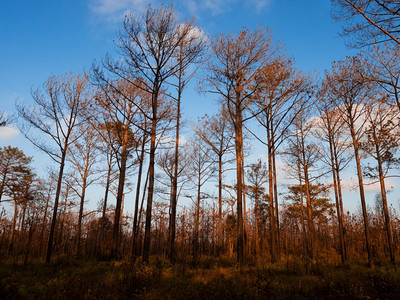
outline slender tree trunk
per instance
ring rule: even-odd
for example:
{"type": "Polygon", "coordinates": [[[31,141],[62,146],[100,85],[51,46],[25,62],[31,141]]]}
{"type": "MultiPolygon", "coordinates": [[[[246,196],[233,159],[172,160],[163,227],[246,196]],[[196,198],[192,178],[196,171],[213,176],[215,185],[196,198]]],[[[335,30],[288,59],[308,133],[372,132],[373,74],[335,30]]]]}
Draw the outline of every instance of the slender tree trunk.
{"type": "Polygon", "coordinates": [[[370,267],[374,267],[373,257],[370,239],[370,235],[369,222],[366,205],[364,188],[362,174],[361,164],[360,160],[358,142],[355,132],[353,122],[350,125],[350,131],[352,139],[357,169],[357,172],[359,184],[359,189],[363,215],[364,223],[365,236],[366,240],[366,245],[368,257],[368,264],[370,267]]]}
{"type": "Polygon", "coordinates": [[[197,191],[195,220],[195,225],[194,244],[193,259],[195,265],[198,261],[199,251],[199,242],[200,222],[200,212],[201,192],[201,171],[199,167],[198,181],[197,186],[197,191]]]}
{"type": "Polygon", "coordinates": [[[217,251],[219,256],[222,252],[223,248],[223,242],[222,221],[222,155],[219,155],[218,160],[218,251],[217,251]]]}
{"type": "MultiPolygon", "coordinates": [[[[307,211],[308,235],[308,241],[309,257],[313,259],[315,251],[315,246],[316,246],[314,242],[315,240],[315,231],[313,222],[312,211],[312,207],[310,191],[310,187],[308,169],[306,162],[302,161],[304,162],[303,168],[304,167],[305,186],[306,194],[307,211]]],[[[305,159],[303,156],[303,160],[305,159]]]]}
{"type": "Polygon", "coordinates": [[[276,232],[275,228],[276,224],[275,220],[274,203],[273,180],[273,168],[272,163],[273,165],[272,154],[272,139],[270,129],[270,123],[267,119],[267,132],[268,154],[268,166],[269,188],[269,211],[270,217],[269,215],[270,231],[270,247],[271,261],[274,262],[276,261],[276,232]]]}
{"type": "MultiPolygon", "coordinates": [[[[140,226],[142,218],[143,209],[146,192],[148,184],[149,176],[149,170],[147,170],[146,178],[145,183],[143,190],[143,192],[140,209],[139,211],[138,222],[137,230],[136,235],[140,234],[138,233],[141,232],[142,232],[143,228],[144,227],[140,226]]],[[[138,238],[136,241],[136,245],[135,246],[137,250],[138,248],[138,238]]],[[[140,243],[140,247],[141,253],[142,255],[142,246],[140,243]]]]}
{"type": "MultiPolygon", "coordinates": [[[[243,184],[242,179],[243,169],[242,171],[243,161],[242,153],[243,145],[242,122],[242,112],[239,104],[236,107],[234,127],[235,127],[235,143],[236,157],[237,177],[236,175],[237,183],[237,262],[241,265],[244,259],[243,246],[244,239],[243,214],[242,202],[243,190],[243,184]]],[[[238,95],[237,99],[241,99],[238,95]]]]}
{"type": "Polygon", "coordinates": [[[86,180],[87,174],[85,174],[85,178],[83,179],[80,203],[80,206],[78,219],[77,238],[77,255],[80,256],[81,254],[81,238],[82,232],[81,234],[82,229],[82,225],[83,211],[85,198],[87,179],[86,180]]]}
{"type": "MultiPolygon", "coordinates": [[[[392,229],[389,212],[387,203],[387,199],[384,174],[382,166],[382,158],[381,156],[379,147],[377,142],[375,143],[376,157],[378,165],[379,178],[381,191],[382,201],[384,213],[385,220],[385,224],[387,236],[389,249],[391,263],[395,266],[395,254],[393,242],[393,236],[392,229]]],[[[375,128],[373,132],[374,138],[376,142],[378,139],[376,135],[375,128]]]]}
{"type": "Polygon", "coordinates": [[[56,225],[57,213],[62,182],[64,168],[67,149],[67,144],[65,144],[64,149],[62,153],[59,172],[57,186],[55,198],[54,203],[53,213],[51,225],[50,230],[48,243],[46,257],[46,263],[50,263],[52,251],[53,242],[55,229],[56,225]]]}
{"type": "Polygon", "coordinates": [[[275,151],[274,138],[272,141],[272,158],[273,176],[274,198],[275,208],[276,228],[276,245],[277,257],[279,261],[281,256],[280,243],[280,233],[279,212],[278,196],[277,185],[277,175],[276,168],[275,151]]]}
{"type": "Polygon", "coordinates": [[[13,249],[15,236],[15,232],[16,224],[18,213],[18,205],[16,200],[14,200],[14,213],[13,220],[9,242],[8,252],[11,253],[13,249]]]}
{"type": "Polygon", "coordinates": [[[256,259],[259,253],[259,243],[258,224],[258,204],[260,200],[259,199],[259,195],[258,191],[256,191],[255,196],[254,214],[255,216],[255,232],[254,236],[255,254],[256,259]]]}
{"type": "Polygon", "coordinates": [[[342,264],[346,263],[346,253],[344,235],[343,217],[340,205],[338,186],[336,170],[335,165],[334,155],[333,146],[334,148],[333,142],[331,136],[328,136],[329,142],[331,161],[331,167],[333,179],[335,198],[336,208],[338,220],[339,228],[339,238],[341,253],[342,264]]]}
{"type": "Polygon", "coordinates": [[[169,239],[169,250],[170,260],[174,265],[176,258],[175,242],[176,228],[176,218],[177,196],[178,175],[179,161],[179,145],[180,123],[180,115],[181,93],[182,93],[181,86],[182,85],[181,80],[181,71],[179,74],[179,86],[177,102],[177,116],[175,145],[174,162],[174,174],[172,180],[172,184],[171,203],[170,207],[171,209],[170,213],[169,232],[168,241],[169,239]]]}
{"type": "Polygon", "coordinates": [[[308,254],[310,258],[313,258],[315,253],[315,230],[313,221],[312,210],[312,206],[310,190],[310,186],[308,169],[308,165],[305,154],[305,149],[303,131],[300,127],[300,131],[301,137],[300,135],[301,148],[302,162],[304,173],[305,188],[306,194],[307,213],[308,235],[308,254]]]}
{"type": "Polygon", "coordinates": [[[298,158],[298,174],[299,178],[300,196],[300,202],[301,222],[302,229],[303,247],[303,255],[305,256],[308,252],[308,248],[306,231],[304,213],[304,196],[302,178],[301,165],[300,158],[298,158]]]}
{"type": "MultiPolygon", "coordinates": [[[[112,257],[117,260],[119,256],[119,242],[120,230],[121,210],[124,192],[124,189],[126,172],[127,156],[128,156],[126,143],[124,143],[121,155],[120,171],[119,178],[117,195],[115,213],[114,223],[113,230],[113,240],[112,257]]],[[[126,137],[127,139],[127,132],[126,137]]]]}
{"type": "Polygon", "coordinates": [[[243,212],[244,232],[244,253],[249,250],[248,229],[247,219],[246,202],[246,188],[244,170],[245,170],[244,165],[244,150],[242,146],[242,179],[243,199],[243,212]]]}
{"type": "Polygon", "coordinates": [[[343,234],[344,250],[345,260],[347,261],[348,257],[347,240],[346,225],[343,204],[342,190],[341,185],[340,170],[340,166],[338,160],[336,149],[334,146],[333,151],[334,151],[335,167],[337,182],[338,194],[339,202],[341,217],[342,229],[343,231],[342,236],[343,234]]]}
{"type": "Polygon", "coordinates": [[[39,251],[42,256],[42,248],[44,243],[43,238],[44,240],[44,234],[46,230],[47,226],[47,215],[49,203],[50,197],[47,197],[46,202],[43,218],[43,222],[41,230],[40,239],[40,251],[39,251]]]}
{"type": "MultiPolygon", "coordinates": [[[[158,103],[157,98],[157,94],[154,94],[152,100],[152,109],[153,113],[151,129],[150,156],[149,154],[149,177],[148,196],[146,214],[145,235],[144,239],[143,252],[143,262],[148,263],[150,254],[151,232],[152,202],[153,204],[154,179],[154,166],[155,162],[156,140],[157,114],[157,107],[158,103]]],[[[158,85],[157,80],[155,84],[156,88],[158,85]]]]}
{"type": "Polygon", "coordinates": [[[136,190],[135,205],[134,218],[133,222],[132,237],[132,251],[131,255],[134,260],[136,256],[136,251],[137,229],[138,224],[139,202],[140,196],[141,180],[144,160],[145,148],[145,135],[144,133],[140,157],[138,175],[136,190]]]}
{"type": "Polygon", "coordinates": [[[113,157],[112,153],[110,153],[110,157],[108,163],[108,167],[106,183],[104,199],[102,214],[102,219],[104,220],[106,216],[106,214],[107,204],[109,191],[110,183],[112,168],[112,161],[113,157]]]}

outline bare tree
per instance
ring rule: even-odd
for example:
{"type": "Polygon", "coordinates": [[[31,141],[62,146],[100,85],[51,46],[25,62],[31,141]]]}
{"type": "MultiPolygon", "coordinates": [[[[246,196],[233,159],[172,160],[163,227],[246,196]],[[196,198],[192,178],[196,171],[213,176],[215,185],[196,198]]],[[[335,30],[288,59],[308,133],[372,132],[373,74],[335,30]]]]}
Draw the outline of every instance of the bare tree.
{"type": "Polygon", "coordinates": [[[347,155],[347,152],[351,145],[349,141],[349,136],[345,133],[344,121],[337,109],[334,107],[333,103],[326,99],[324,94],[323,88],[318,94],[317,108],[320,115],[319,117],[314,119],[314,124],[315,128],[313,133],[316,137],[325,142],[319,145],[321,162],[330,167],[332,171],[333,185],[334,189],[337,215],[339,227],[339,235],[342,263],[345,263],[347,259],[347,242],[345,226],[342,191],[340,173],[349,163],[352,159],[352,155],[347,155]],[[323,146],[327,144],[328,147],[323,146]]]}
{"type": "Polygon", "coordinates": [[[372,167],[369,165],[364,169],[367,176],[374,179],[378,179],[380,184],[382,204],[388,243],[391,263],[395,266],[395,251],[393,237],[392,226],[388,209],[385,179],[389,176],[388,173],[390,169],[399,165],[400,161],[394,157],[394,152],[400,148],[400,133],[398,121],[399,115],[397,109],[393,109],[393,105],[390,105],[387,101],[387,97],[381,96],[384,99],[378,99],[372,109],[367,111],[367,125],[366,132],[367,140],[360,143],[360,148],[376,160],[376,166],[372,167]]]}
{"type": "Polygon", "coordinates": [[[35,105],[30,108],[21,104],[17,104],[17,109],[24,122],[20,124],[19,128],[25,137],[57,163],[59,164],[59,169],[57,186],[54,203],[53,214],[46,256],[46,262],[50,263],[59,200],[66,158],[68,149],[76,140],[72,135],[75,127],[84,122],[85,118],[81,118],[82,104],[87,94],[86,95],[87,75],[74,75],[71,74],[58,77],[52,76],[44,83],[43,88],[32,91],[32,95],[35,105]],[[31,131],[32,129],[39,132],[54,143],[56,147],[51,147],[48,140],[33,136],[31,131]]]}
{"type": "MultiPolygon", "coordinates": [[[[71,185],[71,186],[80,199],[78,220],[77,229],[77,254],[81,255],[81,238],[83,214],[87,188],[99,178],[93,176],[98,172],[94,169],[99,153],[96,145],[100,139],[96,134],[95,130],[86,124],[79,127],[75,134],[82,137],[69,148],[69,159],[72,164],[73,168],[76,173],[74,172],[71,177],[75,184],[71,185]],[[75,189],[74,186],[76,186],[80,189],[75,189]]],[[[70,182],[70,179],[66,180],[70,182]]]]}
{"type": "Polygon", "coordinates": [[[360,75],[365,79],[375,82],[387,93],[392,96],[391,97],[390,101],[396,104],[399,111],[400,111],[400,51],[400,45],[396,44],[385,45],[387,44],[379,46],[375,45],[373,48],[366,52],[366,60],[363,62],[367,65],[362,69],[363,73],[360,75]]]}
{"type": "Polygon", "coordinates": [[[361,162],[360,148],[359,144],[365,130],[367,103],[370,98],[373,88],[370,82],[366,82],[358,75],[362,73],[361,69],[363,65],[360,57],[349,57],[344,61],[340,61],[333,64],[331,71],[326,73],[325,78],[325,89],[330,101],[334,104],[344,121],[351,138],[354,152],[354,156],[356,163],[361,203],[364,222],[364,227],[366,242],[366,246],[368,254],[368,263],[371,267],[374,265],[373,261],[370,234],[370,229],[365,197],[363,177],[361,162]]]}
{"type": "Polygon", "coordinates": [[[100,79],[99,83],[100,89],[96,98],[96,108],[92,114],[92,122],[95,122],[94,126],[98,129],[97,131],[108,145],[113,148],[117,162],[119,171],[113,232],[113,249],[112,254],[115,259],[119,256],[121,211],[127,171],[130,166],[127,161],[131,156],[132,152],[138,145],[140,127],[133,127],[132,124],[139,124],[138,120],[141,112],[139,108],[141,103],[145,101],[145,96],[142,91],[128,81],[122,79],[112,82],[105,82],[100,79]]]}
{"type": "Polygon", "coordinates": [[[343,36],[355,35],[355,42],[350,42],[350,45],[354,47],[361,47],[379,43],[391,42],[393,43],[400,44],[400,33],[399,29],[400,23],[400,4],[398,1],[388,0],[331,0],[334,6],[333,17],[336,20],[346,22],[343,29],[343,36]]]}
{"type": "Polygon", "coordinates": [[[204,116],[198,123],[194,130],[197,135],[209,146],[216,156],[216,159],[218,163],[218,249],[217,253],[221,253],[223,247],[222,224],[223,219],[222,212],[222,208],[223,174],[227,169],[223,166],[233,161],[232,159],[225,159],[226,155],[232,153],[234,147],[233,140],[232,129],[230,125],[227,112],[223,105],[221,111],[213,117],[204,116]]]}
{"type": "Polygon", "coordinates": [[[270,209],[271,235],[271,255],[273,261],[280,257],[279,210],[278,193],[277,188],[276,157],[279,147],[285,140],[285,134],[293,122],[297,115],[307,103],[307,101],[311,95],[310,89],[311,85],[311,81],[307,76],[296,69],[293,61],[282,54],[275,57],[265,65],[257,79],[262,88],[257,99],[254,103],[255,116],[258,122],[266,131],[266,139],[262,139],[253,134],[261,143],[267,146],[268,160],[269,193],[270,209]]]}
{"type": "Polygon", "coordinates": [[[191,146],[190,153],[192,153],[191,158],[191,163],[189,166],[190,170],[187,175],[192,183],[196,190],[196,195],[192,198],[195,198],[195,209],[194,228],[193,245],[194,243],[193,252],[193,259],[194,263],[198,262],[199,253],[200,223],[200,218],[201,200],[206,197],[204,192],[202,192],[202,188],[206,182],[210,179],[213,174],[215,170],[214,166],[214,162],[210,155],[212,150],[200,137],[191,140],[189,144],[191,146]]]}
{"type": "Polygon", "coordinates": [[[176,223],[177,192],[178,188],[179,147],[181,111],[181,104],[183,91],[191,79],[194,75],[197,68],[192,69],[194,64],[198,65],[201,60],[201,56],[205,49],[206,43],[206,39],[203,33],[197,28],[192,26],[192,24],[183,24],[181,26],[183,31],[188,31],[181,40],[177,49],[176,58],[178,64],[176,73],[174,74],[176,78],[176,83],[171,83],[175,87],[177,93],[176,97],[171,95],[176,102],[176,125],[175,142],[174,165],[174,172],[172,180],[172,184],[170,209],[169,232],[168,238],[169,242],[169,253],[171,262],[174,263],[175,259],[175,245],[176,223]],[[190,28],[184,28],[188,26],[190,28]]]}
{"type": "MultiPolygon", "coordinates": [[[[123,28],[119,35],[117,46],[121,56],[121,60],[113,61],[109,58],[103,63],[108,72],[119,78],[123,78],[149,95],[151,108],[148,113],[138,105],[138,107],[151,123],[148,133],[150,137],[149,172],[148,197],[147,202],[145,236],[144,242],[143,261],[148,263],[150,252],[150,242],[151,220],[154,185],[154,172],[157,128],[161,119],[165,117],[159,109],[162,99],[166,95],[167,81],[178,74],[179,70],[184,71],[190,63],[196,59],[199,51],[192,51],[191,47],[186,48],[180,55],[180,50],[186,42],[193,39],[193,30],[192,23],[181,23],[177,21],[175,11],[170,7],[161,6],[157,11],[149,7],[144,17],[137,17],[132,14],[125,17],[123,28]]],[[[104,77],[99,69],[95,67],[94,72],[97,77],[104,77]]]]}
{"type": "Polygon", "coordinates": [[[318,147],[312,139],[312,134],[313,124],[309,120],[309,119],[313,113],[311,106],[297,114],[293,124],[293,130],[288,133],[288,144],[285,153],[288,158],[287,163],[288,167],[288,173],[292,172],[295,179],[298,176],[300,192],[300,201],[305,195],[306,201],[307,231],[305,235],[306,239],[304,242],[306,246],[308,256],[311,258],[315,257],[316,251],[315,226],[313,218],[313,212],[311,190],[312,182],[321,176],[318,164],[320,159],[319,154],[318,147]]]}
{"type": "Polygon", "coordinates": [[[237,193],[237,260],[240,265],[243,261],[244,249],[243,195],[243,180],[244,176],[243,165],[243,123],[246,119],[245,113],[252,101],[257,97],[260,87],[255,80],[264,66],[275,53],[275,46],[273,45],[271,35],[267,29],[259,28],[253,31],[245,30],[236,35],[219,35],[214,38],[211,45],[213,58],[207,65],[208,74],[206,76],[205,83],[211,89],[203,88],[207,91],[221,96],[234,128],[235,134],[236,167],[237,193]]]}

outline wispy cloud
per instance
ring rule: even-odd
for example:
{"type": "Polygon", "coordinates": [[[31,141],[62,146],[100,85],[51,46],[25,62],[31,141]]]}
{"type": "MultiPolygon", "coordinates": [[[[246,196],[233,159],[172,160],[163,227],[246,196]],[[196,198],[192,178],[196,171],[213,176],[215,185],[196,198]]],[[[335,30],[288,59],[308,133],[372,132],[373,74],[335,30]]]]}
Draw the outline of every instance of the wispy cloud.
{"type": "Polygon", "coordinates": [[[107,21],[112,22],[120,21],[128,12],[133,11],[137,13],[143,13],[148,5],[152,5],[154,6],[158,5],[158,0],[91,0],[89,3],[89,8],[93,14],[99,18],[103,19],[107,21]]]}
{"type": "Polygon", "coordinates": [[[248,3],[249,5],[254,6],[256,12],[259,12],[266,8],[270,3],[273,0],[249,0],[248,3]]]}
{"type": "MultiPolygon", "coordinates": [[[[171,0],[170,2],[179,10],[187,11],[189,14],[198,17],[202,14],[220,15],[231,11],[234,9],[240,9],[240,6],[245,6],[246,9],[250,8],[255,12],[260,12],[266,9],[272,0],[248,0],[243,2],[238,0],[202,0],[198,1],[194,0],[171,0]]],[[[128,12],[133,11],[139,14],[143,13],[148,5],[152,5],[154,7],[161,5],[162,1],[160,0],[90,0],[89,4],[89,8],[93,15],[101,20],[109,22],[119,22],[128,12]]]]}
{"type": "Polygon", "coordinates": [[[16,129],[12,127],[0,127],[0,138],[4,139],[11,138],[16,136],[20,133],[19,130],[16,129]]]}

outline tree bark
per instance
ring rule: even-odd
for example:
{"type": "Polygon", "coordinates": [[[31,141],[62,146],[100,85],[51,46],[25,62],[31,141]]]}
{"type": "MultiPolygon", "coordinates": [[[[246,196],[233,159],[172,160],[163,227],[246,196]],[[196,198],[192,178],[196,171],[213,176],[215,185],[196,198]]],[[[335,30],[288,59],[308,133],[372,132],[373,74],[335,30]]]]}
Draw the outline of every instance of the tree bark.
{"type": "Polygon", "coordinates": [[[56,223],[57,213],[62,182],[64,168],[67,149],[67,145],[65,142],[65,146],[64,149],[62,153],[59,172],[56,193],[54,203],[52,220],[50,230],[48,243],[46,257],[46,263],[50,263],[52,251],[53,242],[56,223]]]}
{"type": "Polygon", "coordinates": [[[369,222],[366,205],[364,188],[362,175],[362,171],[359,153],[359,147],[355,132],[354,127],[352,120],[350,120],[350,131],[352,139],[357,169],[357,172],[359,184],[359,190],[362,207],[362,210],[364,222],[364,229],[365,233],[366,245],[368,257],[368,266],[374,267],[373,257],[370,239],[370,235],[369,222]]]}

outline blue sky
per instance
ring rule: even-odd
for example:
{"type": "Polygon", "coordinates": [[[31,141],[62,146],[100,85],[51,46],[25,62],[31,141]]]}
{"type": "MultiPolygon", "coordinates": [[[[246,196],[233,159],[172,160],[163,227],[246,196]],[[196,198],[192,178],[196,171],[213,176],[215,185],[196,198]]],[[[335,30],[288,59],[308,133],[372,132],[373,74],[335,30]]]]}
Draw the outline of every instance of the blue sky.
{"type": "MultiPolygon", "coordinates": [[[[106,52],[114,53],[113,41],[116,37],[116,32],[121,25],[124,13],[130,10],[142,13],[148,4],[158,7],[161,1],[131,0],[51,0],[0,0],[0,111],[15,112],[14,104],[16,100],[31,104],[30,90],[39,86],[52,74],[59,74],[89,70],[93,60],[100,60],[106,52]]],[[[331,20],[331,0],[250,0],[246,1],[232,0],[183,0],[172,2],[181,19],[195,17],[197,25],[208,34],[225,33],[236,33],[244,27],[253,28],[261,24],[272,31],[274,39],[284,44],[288,55],[294,58],[299,69],[308,72],[318,72],[322,74],[324,70],[330,68],[332,61],[342,59],[356,51],[346,48],[343,39],[338,35],[342,25],[331,20]]],[[[35,160],[34,167],[43,170],[47,165],[43,161],[48,161],[43,154],[33,148],[18,131],[9,128],[0,130],[0,146],[10,145],[19,147],[28,155],[34,156],[35,160]]],[[[189,90],[187,101],[183,103],[185,116],[194,119],[206,113],[212,114],[215,110],[215,101],[208,96],[199,95],[189,90]]],[[[359,203],[358,197],[354,193],[354,204],[359,203]]]]}
{"type": "MultiPolygon", "coordinates": [[[[113,53],[116,33],[121,24],[124,13],[131,9],[141,14],[149,3],[156,7],[160,5],[160,1],[134,0],[90,0],[86,1],[70,0],[45,1],[41,0],[0,0],[0,110],[13,112],[15,100],[19,99],[27,103],[31,101],[30,90],[42,84],[49,75],[89,70],[94,59],[99,60],[107,52],[113,53]]],[[[330,15],[331,4],[329,0],[251,0],[247,1],[229,0],[184,0],[173,3],[181,18],[190,18],[194,16],[198,25],[208,34],[239,32],[244,26],[253,28],[261,24],[271,29],[274,39],[283,43],[286,47],[288,55],[294,58],[299,68],[308,72],[317,71],[321,73],[330,66],[331,62],[351,54],[355,50],[347,49],[338,34],[341,25],[331,20],[330,15]]],[[[185,107],[187,113],[207,113],[207,106],[203,103],[209,99],[195,100],[185,107]]],[[[8,143],[1,136],[0,143],[8,143]]]]}

